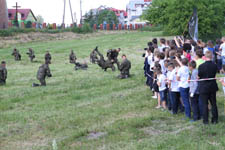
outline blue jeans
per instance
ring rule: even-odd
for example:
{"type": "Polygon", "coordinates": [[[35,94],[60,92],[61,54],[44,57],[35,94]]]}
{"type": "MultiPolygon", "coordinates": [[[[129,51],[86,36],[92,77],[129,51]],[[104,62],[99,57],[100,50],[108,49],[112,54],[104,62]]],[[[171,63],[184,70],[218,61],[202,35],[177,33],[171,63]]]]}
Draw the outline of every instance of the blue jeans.
{"type": "Polygon", "coordinates": [[[222,68],[222,59],[218,59],[217,62],[217,66],[219,72],[222,68]]]}
{"type": "Polygon", "coordinates": [[[180,88],[180,94],[184,105],[185,111],[185,113],[186,117],[191,118],[191,111],[189,99],[189,88],[180,88]]]}
{"type": "Polygon", "coordinates": [[[222,56],[222,65],[225,65],[225,56],[222,56]]]}
{"type": "Polygon", "coordinates": [[[199,95],[198,94],[194,94],[194,96],[190,98],[191,100],[191,105],[193,113],[193,117],[194,121],[196,121],[200,119],[201,118],[200,115],[199,100],[199,95]]]}
{"type": "Polygon", "coordinates": [[[167,97],[167,90],[164,90],[159,92],[160,94],[160,96],[161,102],[165,101],[166,103],[167,97]]]}

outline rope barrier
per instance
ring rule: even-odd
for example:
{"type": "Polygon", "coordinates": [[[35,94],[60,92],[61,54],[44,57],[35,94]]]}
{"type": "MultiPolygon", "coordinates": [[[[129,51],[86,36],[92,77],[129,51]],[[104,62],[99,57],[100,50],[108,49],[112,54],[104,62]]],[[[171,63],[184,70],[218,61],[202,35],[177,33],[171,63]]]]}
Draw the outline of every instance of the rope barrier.
{"type": "MultiPolygon", "coordinates": [[[[208,81],[217,80],[224,79],[225,77],[220,77],[218,78],[207,78],[203,79],[191,80],[186,80],[189,82],[195,82],[208,81]]],[[[159,79],[155,79],[147,73],[146,74],[146,75],[154,80],[158,80],[159,79]]],[[[167,80],[168,80],[168,79],[167,78],[167,80]]]]}

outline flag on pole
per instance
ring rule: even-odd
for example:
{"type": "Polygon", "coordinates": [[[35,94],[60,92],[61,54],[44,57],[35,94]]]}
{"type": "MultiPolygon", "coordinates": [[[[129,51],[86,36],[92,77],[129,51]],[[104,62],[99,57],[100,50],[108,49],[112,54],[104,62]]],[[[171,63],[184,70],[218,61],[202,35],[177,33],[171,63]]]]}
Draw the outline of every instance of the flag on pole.
{"type": "Polygon", "coordinates": [[[198,15],[197,8],[194,8],[194,11],[192,16],[189,22],[189,33],[191,37],[194,41],[197,41],[198,39],[198,15]]]}

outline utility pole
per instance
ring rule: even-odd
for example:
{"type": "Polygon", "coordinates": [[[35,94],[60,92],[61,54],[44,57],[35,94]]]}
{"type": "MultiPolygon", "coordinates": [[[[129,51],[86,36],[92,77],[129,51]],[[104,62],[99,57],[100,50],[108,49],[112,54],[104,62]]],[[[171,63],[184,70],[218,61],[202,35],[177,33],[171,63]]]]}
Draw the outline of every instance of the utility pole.
{"type": "Polygon", "coordinates": [[[72,24],[74,24],[73,11],[72,12],[71,0],[69,0],[70,9],[71,13],[72,24]]]}
{"type": "Polygon", "coordinates": [[[0,29],[4,29],[8,28],[8,12],[6,0],[0,0],[0,29]]]}
{"type": "Polygon", "coordinates": [[[13,8],[16,8],[16,26],[19,27],[18,18],[18,8],[22,7],[17,5],[19,4],[16,2],[16,6],[13,6],[13,8]]]}
{"type": "Polygon", "coordinates": [[[80,0],[80,24],[82,24],[82,0],[80,0]]]}
{"type": "Polygon", "coordinates": [[[64,6],[63,15],[62,28],[64,26],[65,22],[65,14],[66,4],[66,0],[64,0],[64,6]]]}

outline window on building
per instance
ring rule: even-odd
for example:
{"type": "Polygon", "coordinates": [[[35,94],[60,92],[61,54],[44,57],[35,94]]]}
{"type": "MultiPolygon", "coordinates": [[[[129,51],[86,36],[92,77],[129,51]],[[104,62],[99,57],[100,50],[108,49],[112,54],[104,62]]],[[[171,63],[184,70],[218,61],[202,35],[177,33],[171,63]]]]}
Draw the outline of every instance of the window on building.
{"type": "Polygon", "coordinates": [[[11,12],[10,14],[9,12],[8,17],[11,18],[12,16],[11,12]]]}
{"type": "Polygon", "coordinates": [[[21,16],[23,19],[25,15],[22,13],[21,16]]]}

